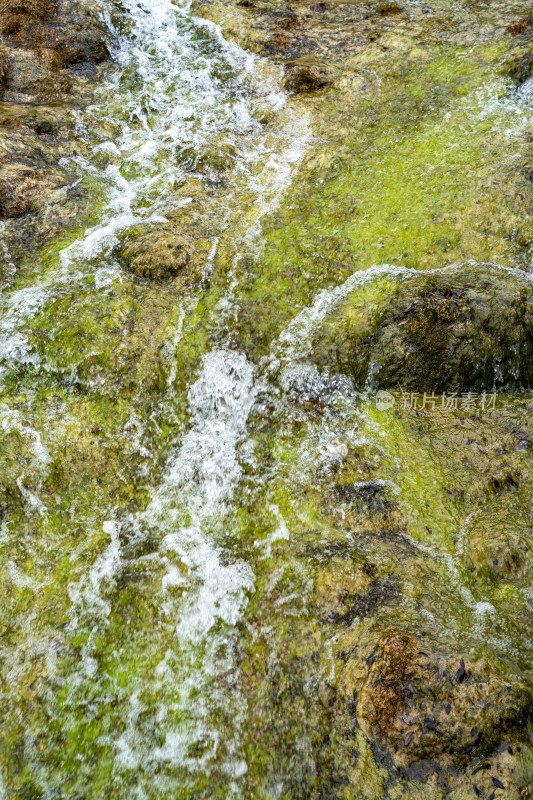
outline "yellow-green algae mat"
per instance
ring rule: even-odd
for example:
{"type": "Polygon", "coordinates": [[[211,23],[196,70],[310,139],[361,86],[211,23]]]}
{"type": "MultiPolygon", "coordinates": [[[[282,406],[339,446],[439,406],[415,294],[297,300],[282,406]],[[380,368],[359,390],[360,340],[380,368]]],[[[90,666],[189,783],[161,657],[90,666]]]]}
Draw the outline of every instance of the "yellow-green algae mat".
{"type": "Polygon", "coordinates": [[[8,798],[436,798],[527,798],[532,791],[531,686],[532,489],[531,452],[533,401],[517,376],[512,389],[500,385],[497,357],[491,385],[453,390],[391,386],[378,394],[379,365],[371,366],[365,387],[314,357],[313,344],[325,331],[345,347],[394,296],[396,284],[416,271],[490,262],[509,276],[530,271],[533,121],[527,86],[533,10],[521,3],[198,3],[192,10],[159,0],[102,4],[124,18],[104,95],[80,122],[79,179],[94,188],[92,228],[73,232],[18,269],[1,295],[1,661],[0,794],[8,798]],[[308,93],[286,96],[280,89],[281,65],[327,78],[308,93]]]}

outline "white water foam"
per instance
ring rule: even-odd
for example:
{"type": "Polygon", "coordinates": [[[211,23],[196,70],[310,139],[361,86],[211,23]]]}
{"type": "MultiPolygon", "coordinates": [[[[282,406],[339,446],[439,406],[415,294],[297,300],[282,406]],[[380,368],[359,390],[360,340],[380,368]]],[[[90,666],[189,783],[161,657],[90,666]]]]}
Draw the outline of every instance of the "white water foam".
{"type": "MultiPolygon", "coordinates": [[[[157,556],[166,567],[161,583],[161,610],[167,621],[174,627],[179,654],[167,653],[157,668],[155,677],[162,693],[173,697],[172,709],[161,704],[154,708],[144,708],[135,691],[130,698],[129,724],[116,743],[116,769],[120,772],[135,765],[155,769],[158,764],[170,763],[193,770],[207,769],[209,760],[216,751],[220,734],[207,717],[216,701],[217,687],[211,685],[213,677],[220,669],[220,650],[230,639],[246,605],[247,593],[253,589],[253,575],[248,564],[234,560],[226,562],[216,539],[225,538],[224,520],[242,475],[238,452],[246,439],[246,422],[256,396],[253,368],[242,354],[219,348],[207,354],[198,378],[189,391],[191,424],[176,455],[169,459],[161,485],[154,491],[149,507],[135,521],[136,528],[164,532],[157,556]],[[166,725],[163,744],[153,749],[140,733],[137,720],[140,713],[165,716],[170,710],[184,719],[181,725],[166,725]],[[191,758],[190,749],[197,742],[211,743],[202,757],[191,758]],[[182,599],[176,600],[175,588],[184,590],[182,599]]],[[[237,749],[240,698],[236,685],[231,696],[224,699],[234,707],[233,750],[237,749]]],[[[242,759],[237,756],[226,765],[231,774],[244,773],[242,759]]],[[[223,665],[226,671],[236,668],[226,657],[223,665]]]]}

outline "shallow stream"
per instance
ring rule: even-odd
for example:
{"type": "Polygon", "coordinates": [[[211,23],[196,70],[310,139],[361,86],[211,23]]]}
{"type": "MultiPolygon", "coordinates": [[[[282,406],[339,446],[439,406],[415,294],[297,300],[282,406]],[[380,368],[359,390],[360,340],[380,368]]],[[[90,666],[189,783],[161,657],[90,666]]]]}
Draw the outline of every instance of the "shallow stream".
{"type": "MultiPolygon", "coordinates": [[[[531,687],[532,583],[527,556],[517,579],[487,569],[469,545],[477,531],[514,534],[533,547],[531,507],[530,395],[499,391],[497,371],[488,392],[443,409],[441,392],[432,407],[396,392],[377,404],[372,367],[363,391],[346,375],[318,368],[310,357],[313,339],[349,298],[369,308],[420,268],[453,272],[453,259],[440,263],[432,240],[436,216],[448,213],[439,253],[495,262],[495,269],[531,271],[531,248],[495,227],[482,232],[460,180],[472,168],[472,185],[492,186],[491,157],[503,152],[511,166],[533,121],[528,84],[519,92],[491,70],[495,46],[481,42],[473,54],[437,63],[439,89],[422,109],[421,122],[403,136],[401,112],[368,140],[337,146],[331,108],[315,119],[312,103],[281,91],[282,67],[225,39],[220,27],[170,0],[102,0],[101,13],[113,30],[113,63],[93,105],[76,116],[79,153],[70,166],[94,198],[93,225],[66,234],[6,281],[0,296],[0,485],[1,665],[0,798],[368,798],[475,798],[471,765],[428,780],[424,772],[401,773],[349,723],[354,694],[345,666],[375,631],[392,625],[415,629],[445,652],[435,669],[459,671],[462,655],[485,662],[503,679],[531,687]],[[123,247],[139,233],[170,226],[196,241],[196,280],[156,283],[135,277],[124,267],[123,247]],[[457,192],[469,213],[456,213],[457,192]],[[442,87],[460,85],[451,100],[442,87]]],[[[511,733],[515,759],[497,766],[512,798],[531,784],[533,755],[527,715],[511,733]]],[[[398,100],[394,86],[389,95],[373,95],[377,116],[398,100]]]]}

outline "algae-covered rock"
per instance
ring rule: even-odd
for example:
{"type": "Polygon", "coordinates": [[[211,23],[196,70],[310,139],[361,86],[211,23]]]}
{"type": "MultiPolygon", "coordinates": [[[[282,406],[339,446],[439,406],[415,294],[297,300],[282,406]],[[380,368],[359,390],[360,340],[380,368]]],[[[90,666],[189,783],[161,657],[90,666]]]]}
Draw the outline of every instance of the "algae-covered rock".
{"type": "Polygon", "coordinates": [[[178,163],[187,169],[208,175],[213,174],[222,173],[234,166],[236,154],[235,148],[229,143],[222,142],[218,142],[212,146],[207,145],[199,148],[192,145],[186,145],[180,146],[177,150],[176,155],[178,163]]]}
{"type": "Polygon", "coordinates": [[[506,503],[500,501],[487,508],[479,511],[474,518],[465,528],[465,554],[478,574],[494,580],[505,580],[521,584],[528,583],[533,570],[532,558],[533,534],[530,520],[526,519],[524,514],[519,514],[510,501],[506,503]]]}
{"type": "Polygon", "coordinates": [[[533,53],[528,49],[521,53],[512,56],[503,64],[503,73],[512,79],[515,83],[520,84],[530,78],[533,72],[533,53]]]}
{"type": "Polygon", "coordinates": [[[180,276],[196,279],[200,277],[201,273],[194,258],[195,245],[193,240],[164,227],[139,229],[129,237],[121,250],[121,257],[126,269],[138,277],[146,278],[157,281],[167,281],[180,276]]]}
{"type": "Polygon", "coordinates": [[[41,198],[52,188],[61,183],[61,175],[51,170],[42,169],[38,170],[29,167],[23,163],[8,163],[0,166],[0,218],[6,219],[19,217],[30,211],[34,202],[41,198]]]}
{"type": "Polygon", "coordinates": [[[502,672],[486,659],[472,660],[440,649],[435,641],[423,641],[409,631],[393,628],[378,634],[372,634],[347,663],[342,678],[348,698],[356,696],[356,719],[367,737],[388,750],[395,763],[415,775],[414,765],[425,761],[446,763],[458,768],[471,761],[474,755],[489,754],[525,723],[531,708],[531,691],[519,680],[502,672]]]}
{"type": "Polygon", "coordinates": [[[364,386],[371,366],[375,388],[398,387],[420,391],[482,390],[500,386],[529,386],[533,384],[533,304],[530,279],[516,270],[502,269],[493,264],[469,264],[419,275],[398,273],[389,293],[382,293],[366,308],[361,305],[355,291],[338,311],[328,316],[313,343],[314,359],[322,366],[352,375],[357,385],[364,386]]]}

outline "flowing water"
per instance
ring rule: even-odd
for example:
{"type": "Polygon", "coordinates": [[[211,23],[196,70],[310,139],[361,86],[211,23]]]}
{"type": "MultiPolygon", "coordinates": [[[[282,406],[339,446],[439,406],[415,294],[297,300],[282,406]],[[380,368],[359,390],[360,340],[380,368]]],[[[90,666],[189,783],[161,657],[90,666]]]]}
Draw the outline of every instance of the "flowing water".
{"type": "MultiPolygon", "coordinates": [[[[427,434],[437,443],[411,447],[409,434],[420,442],[428,429],[406,434],[393,414],[381,414],[372,401],[372,370],[364,394],[355,392],[350,377],[320,372],[307,360],[315,331],[354,293],[384,292],[417,273],[409,267],[381,264],[353,274],[342,265],[333,281],[309,280],[302,256],[302,293],[293,304],[289,279],[279,291],[283,263],[271,262],[262,226],[290,196],[305,157],[321,144],[313,139],[305,105],[294,103],[279,89],[280,69],[225,40],[219,27],[169,0],[123,0],[100,9],[108,24],[118,8],[125,25],[113,32],[114,64],[93,105],[75,119],[81,152],[68,165],[96,197],[95,225],[77,232],[8,280],[0,297],[0,423],[6,507],[0,506],[3,590],[1,694],[3,714],[0,797],[135,798],[363,797],[364,772],[348,773],[321,755],[331,718],[323,695],[340,668],[333,649],[352,646],[324,623],[336,614],[315,599],[334,579],[328,571],[342,553],[373,561],[380,575],[402,574],[402,600],[394,611],[379,609],[380,621],[419,619],[455,645],[465,637],[471,652],[498,652],[513,674],[530,677],[530,589],[476,584],[462,557],[468,532],[480,512],[465,513],[453,498],[441,505],[434,488],[453,479],[445,445],[459,425],[444,414],[427,434]],[[160,229],[173,220],[187,220],[203,241],[202,277],[194,287],[161,288],[135,283],[123,267],[119,248],[139,230],[160,229]],[[354,491],[367,491],[371,477],[373,490],[397,499],[406,524],[389,550],[376,529],[361,531],[349,503],[330,498],[348,480],[354,491]]],[[[453,107],[461,122],[444,119],[441,134],[453,152],[462,126],[480,126],[485,135],[516,136],[528,126],[529,83],[513,96],[498,83],[453,107]]]]}

